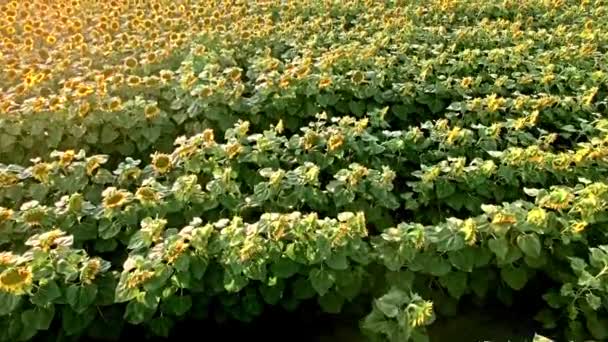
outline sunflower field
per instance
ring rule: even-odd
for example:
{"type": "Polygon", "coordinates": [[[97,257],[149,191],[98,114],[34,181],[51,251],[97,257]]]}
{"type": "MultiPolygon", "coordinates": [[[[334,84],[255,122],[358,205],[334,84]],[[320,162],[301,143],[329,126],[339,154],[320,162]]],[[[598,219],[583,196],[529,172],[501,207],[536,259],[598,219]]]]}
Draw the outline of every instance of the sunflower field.
{"type": "Polygon", "coordinates": [[[506,310],[526,292],[537,333],[534,340],[608,341],[608,4],[602,0],[231,0],[0,0],[0,341],[119,339],[123,330],[136,325],[149,336],[170,337],[176,324],[189,319],[255,321],[270,307],[293,311],[309,302],[330,315],[361,307],[359,327],[370,341],[429,341],[427,330],[441,317],[457,313],[459,303],[500,301],[506,310]]]}

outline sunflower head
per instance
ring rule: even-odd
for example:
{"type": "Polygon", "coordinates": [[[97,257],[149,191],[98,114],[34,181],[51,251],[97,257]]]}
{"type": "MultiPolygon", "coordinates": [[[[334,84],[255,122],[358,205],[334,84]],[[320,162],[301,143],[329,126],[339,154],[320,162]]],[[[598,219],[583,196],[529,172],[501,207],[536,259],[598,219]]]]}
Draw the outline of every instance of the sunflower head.
{"type": "Polygon", "coordinates": [[[16,184],[19,182],[19,178],[14,174],[10,172],[6,171],[0,171],[0,188],[4,187],[8,187],[16,184]]]}
{"type": "Polygon", "coordinates": [[[168,172],[169,172],[172,167],[172,162],[171,158],[168,154],[158,153],[158,152],[152,155],[152,166],[155,171],[160,174],[164,174],[168,172]]]}
{"type": "Polygon", "coordinates": [[[102,263],[101,259],[97,258],[92,258],[86,262],[83,266],[81,270],[80,277],[81,281],[85,284],[91,284],[95,279],[100,272],[102,268],[102,263]]]}
{"type": "Polygon", "coordinates": [[[63,167],[69,166],[72,162],[74,159],[76,155],[74,150],[67,150],[60,155],[59,160],[59,164],[63,167]]]}
{"type": "Polygon", "coordinates": [[[103,200],[103,204],[104,208],[109,209],[118,209],[122,207],[129,202],[130,198],[129,193],[123,190],[120,190],[114,187],[110,187],[106,189],[102,192],[103,200]]]}
{"type": "Polygon", "coordinates": [[[341,147],[344,143],[344,136],[340,133],[338,133],[331,136],[330,137],[328,143],[328,150],[331,152],[335,151],[341,147]]]}
{"type": "Polygon", "coordinates": [[[142,204],[147,205],[157,204],[160,199],[160,195],[157,190],[149,186],[143,186],[139,188],[138,189],[135,195],[138,201],[139,200],[142,204]]]}
{"type": "Polygon", "coordinates": [[[32,284],[32,270],[28,267],[15,267],[4,270],[0,275],[0,291],[16,295],[22,295],[28,291],[32,284]]]}
{"type": "Polygon", "coordinates": [[[39,206],[37,202],[33,201],[24,204],[21,209],[21,219],[27,224],[32,227],[41,226],[43,222],[47,216],[47,211],[46,207],[39,206]]]}
{"type": "Polygon", "coordinates": [[[103,155],[97,155],[95,156],[89,157],[86,162],[86,167],[85,165],[87,176],[92,176],[95,171],[103,164],[107,162],[108,158],[107,156],[103,155]]]}
{"type": "Polygon", "coordinates": [[[49,174],[52,169],[52,165],[47,163],[37,163],[37,164],[33,166],[31,171],[34,178],[40,182],[46,185],[49,181],[49,174]]]}
{"type": "Polygon", "coordinates": [[[145,106],[144,111],[145,116],[147,119],[151,119],[155,118],[160,114],[160,110],[156,104],[150,104],[145,106]]]}
{"type": "Polygon", "coordinates": [[[13,217],[13,210],[8,208],[0,207],[0,224],[9,220],[13,217]]]}
{"type": "Polygon", "coordinates": [[[11,252],[0,252],[0,267],[6,267],[13,266],[17,260],[17,257],[11,252]]]}

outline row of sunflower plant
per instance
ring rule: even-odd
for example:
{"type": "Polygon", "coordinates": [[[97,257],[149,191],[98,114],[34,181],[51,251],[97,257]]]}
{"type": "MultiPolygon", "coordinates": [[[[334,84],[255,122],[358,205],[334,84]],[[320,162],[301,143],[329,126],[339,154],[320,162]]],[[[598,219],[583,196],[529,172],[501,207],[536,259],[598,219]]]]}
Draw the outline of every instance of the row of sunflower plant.
{"type": "MultiPolygon", "coordinates": [[[[1,278],[6,340],[27,339],[57,322],[63,335],[98,334],[106,324],[144,324],[157,334],[167,335],[172,325],[187,314],[202,316],[215,300],[228,315],[245,321],[260,315],[265,305],[280,305],[293,309],[303,300],[315,298],[326,312],[339,312],[344,304],[360,296],[377,297],[371,314],[362,321],[362,327],[372,335],[396,341],[424,338],[423,326],[433,321],[432,299],[442,293],[457,301],[464,295],[504,298],[541,276],[551,279],[540,294],[548,304],[537,317],[547,330],[568,323],[562,332],[571,339],[606,338],[603,289],[605,238],[602,232],[608,187],[603,183],[605,139],[602,119],[589,125],[589,143],[581,143],[577,151],[558,152],[556,147],[538,148],[542,134],[529,146],[508,148],[471,161],[450,157],[451,153],[461,154],[461,146],[451,140],[447,121],[441,120],[400,131],[388,131],[382,118],[388,110],[378,110],[368,117],[328,119],[322,114],[299,134],[286,133],[281,122],[262,133],[249,134],[249,122],[240,121],[218,143],[211,128],[191,137],[177,138],[172,154],[154,153],[148,165],[127,157],[112,171],[105,168],[107,156],[71,151],[53,152],[49,160],[34,160],[32,166],[3,165],[2,170],[1,242],[4,250],[1,278]],[[555,167],[554,158],[567,158],[571,167],[555,167]],[[419,166],[426,159],[440,161],[432,167],[419,166]],[[377,287],[377,268],[386,280],[377,287]],[[437,209],[445,203],[454,210],[437,209]],[[443,213],[430,219],[426,213],[443,213]],[[37,321],[32,327],[22,322],[37,321]]],[[[457,130],[477,139],[462,139],[472,157],[480,154],[474,147],[487,142],[486,127],[470,128],[457,130]]],[[[521,136],[522,129],[507,129],[494,142],[521,136]]]]}
{"type": "Polygon", "coordinates": [[[504,116],[520,119],[536,110],[541,111],[539,122],[544,129],[579,126],[578,118],[592,120],[593,113],[605,107],[606,62],[603,47],[608,39],[603,27],[606,15],[605,5],[592,0],[579,3],[564,1],[501,1],[490,4],[482,1],[333,1],[262,1],[253,5],[243,0],[228,4],[215,0],[211,5],[187,1],[110,2],[58,1],[51,4],[39,0],[28,2],[10,1],[0,7],[0,57],[4,69],[0,70],[0,158],[21,164],[56,149],[84,149],[91,153],[106,153],[118,162],[128,156],[146,159],[154,150],[169,151],[176,136],[196,133],[207,127],[226,129],[239,119],[249,120],[257,131],[282,118],[288,130],[295,131],[323,109],[332,115],[347,113],[360,115],[376,107],[390,106],[388,119],[406,125],[449,115],[465,122],[489,125],[504,116]]]}

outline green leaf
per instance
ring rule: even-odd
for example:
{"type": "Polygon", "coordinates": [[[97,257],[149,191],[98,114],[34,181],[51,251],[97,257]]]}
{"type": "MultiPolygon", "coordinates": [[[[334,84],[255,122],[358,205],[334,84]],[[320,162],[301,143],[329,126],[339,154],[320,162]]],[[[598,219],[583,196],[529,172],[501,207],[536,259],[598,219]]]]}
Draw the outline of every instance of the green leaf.
{"type": "Polygon", "coordinates": [[[303,277],[298,277],[295,281],[292,286],[293,296],[299,300],[304,300],[312,298],[318,293],[315,290],[312,286],[310,281],[303,277]]]}
{"type": "Polygon", "coordinates": [[[300,270],[300,264],[297,263],[287,258],[281,258],[271,265],[271,271],[273,275],[279,278],[290,278],[300,270]]]}
{"type": "Polygon", "coordinates": [[[97,293],[97,286],[93,284],[89,285],[82,286],[76,285],[72,285],[66,289],[66,296],[67,302],[72,308],[75,312],[80,313],[84,312],[88,307],[92,305],[95,300],[97,293]]]}
{"type": "Polygon", "coordinates": [[[541,244],[538,236],[534,233],[529,234],[521,235],[517,237],[517,244],[523,253],[529,257],[536,258],[540,257],[541,249],[541,244]]]}
{"type": "Polygon", "coordinates": [[[224,287],[226,291],[231,292],[238,292],[244,288],[249,282],[248,278],[243,275],[230,272],[224,272],[224,287]]]}
{"type": "Polygon", "coordinates": [[[55,313],[55,309],[53,305],[52,305],[47,308],[38,308],[30,309],[22,312],[21,317],[23,324],[29,328],[40,330],[48,330],[53,319],[55,313]]]}
{"type": "Polygon", "coordinates": [[[395,318],[399,313],[401,308],[409,299],[406,293],[402,291],[395,288],[392,288],[390,291],[375,301],[375,307],[383,313],[386,317],[395,318]]]}
{"type": "Polygon", "coordinates": [[[344,252],[340,253],[337,253],[330,256],[331,257],[324,262],[331,268],[335,270],[344,270],[348,269],[349,265],[348,260],[344,252]]]}
{"type": "Polygon", "coordinates": [[[119,137],[119,134],[117,130],[109,124],[105,124],[102,129],[101,132],[101,143],[105,144],[109,144],[115,140],[119,137]]]}
{"type": "Polygon", "coordinates": [[[18,296],[4,292],[0,292],[0,316],[8,315],[9,314],[14,310],[15,310],[20,303],[21,301],[21,296],[18,296]]]}
{"type": "Polygon", "coordinates": [[[461,250],[448,252],[448,259],[453,266],[458,269],[465,272],[472,272],[476,264],[476,260],[477,254],[474,248],[466,248],[461,250]]]}
{"type": "Polygon", "coordinates": [[[467,274],[462,272],[451,272],[446,275],[439,278],[439,281],[441,285],[447,288],[450,295],[458,300],[466,291],[467,287],[467,274]]]}
{"type": "Polygon", "coordinates": [[[512,289],[517,290],[522,290],[528,280],[528,276],[526,271],[523,267],[507,266],[501,269],[501,277],[512,289]]]}
{"type": "Polygon", "coordinates": [[[344,298],[334,291],[332,291],[318,298],[318,302],[325,313],[337,314],[341,312],[342,307],[344,303],[344,298]]]}
{"type": "Polygon", "coordinates": [[[62,313],[62,327],[65,332],[68,336],[73,335],[79,334],[91,324],[95,317],[95,311],[92,307],[84,311],[85,312],[78,313],[73,310],[68,306],[64,306],[62,313]]]}
{"type": "Polygon", "coordinates": [[[121,226],[118,222],[107,221],[103,221],[99,226],[99,237],[102,239],[106,240],[110,239],[114,237],[120,233],[122,227],[121,226]]]}
{"type": "Polygon", "coordinates": [[[587,302],[592,309],[597,311],[601,306],[602,304],[601,298],[594,294],[590,292],[588,293],[587,293],[585,297],[587,302]]]}
{"type": "Polygon", "coordinates": [[[46,306],[53,303],[57,298],[61,297],[61,291],[60,289],[54,280],[50,280],[45,284],[40,286],[38,289],[30,299],[32,303],[38,306],[46,306]]]}
{"type": "Polygon", "coordinates": [[[470,284],[471,288],[476,295],[481,298],[484,298],[488,292],[490,284],[489,274],[490,270],[486,269],[479,269],[470,274],[470,284]]]}
{"type": "Polygon", "coordinates": [[[489,248],[499,259],[504,260],[506,257],[509,250],[509,245],[508,241],[504,238],[498,238],[496,239],[492,239],[488,241],[488,246],[489,248]]]}
{"type": "Polygon", "coordinates": [[[597,340],[604,340],[608,339],[608,319],[603,318],[599,318],[595,312],[585,314],[586,320],[586,325],[593,337],[597,340]]]}
{"type": "Polygon", "coordinates": [[[149,322],[147,324],[154,335],[165,338],[168,338],[171,331],[171,329],[174,325],[174,321],[169,317],[164,316],[162,317],[156,317],[149,322]]]}
{"type": "Polygon", "coordinates": [[[161,305],[161,310],[166,313],[177,316],[182,316],[188,312],[192,306],[192,298],[188,295],[180,296],[174,295],[163,301],[161,305]]]}
{"type": "Polygon", "coordinates": [[[448,197],[455,193],[456,189],[456,187],[451,183],[449,181],[440,179],[435,182],[435,189],[437,194],[437,198],[439,199],[443,199],[448,197]]]}
{"type": "Polygon", "coordinates": [[[143,303],[136,301],[130,301],[127,306],[124,317],[129,324],[136,324],[134,325],[140,324],[152,318],[152,317],[156,311],[156,308],[150,308],[143,303]]]}
{"type": "Polygon", "coordinates": [[[323,296],[327,293],[334,283],[335,279],[334,275],[326,270],[322,268],[318,268],[310,271],[309,278],[313,287],[317,292],[321,296],[323,296]]]}
{"type": "MultiPolygon", "coordinates": [[[[283,282],[280,282],[273,286],[263,285],[258,288],[265,302],[271,305],[276,305],[280,300],[283,296],[283,291],[284,289],[283,282]]],[[[295,292],[295,287],[294,290],[295,292]]]]}

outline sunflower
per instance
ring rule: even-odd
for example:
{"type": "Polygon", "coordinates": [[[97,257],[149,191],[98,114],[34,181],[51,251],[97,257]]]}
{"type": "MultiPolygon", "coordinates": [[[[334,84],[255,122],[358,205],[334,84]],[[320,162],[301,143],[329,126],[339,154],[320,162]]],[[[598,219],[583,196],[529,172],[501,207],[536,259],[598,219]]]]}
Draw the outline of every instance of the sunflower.
{"type": "Polygon", "coordinates": [[[517,221],[516,217],[512,215],[499,212],[494,216],[492,220],[492,224],[502,225],[505,224],[513,224],[517,223],[517,221]]]}
{"type": "Polygon", "coordinates": [[[4,187],[8,187],[16,184],[19,182],[19,178],[14,174],[6,171],[0,171],[0,188],[4,187]]]}
{"type": "Polygon", "coordinates": [[[358,71],[354,72],[351,78],[351,80],[354,84],[358,85],[364,82],[365,80],[365,76],[361,71],[358,71]]]}
{"type": "Polygon", "coordinates": [[[570,225],[570,229],[571,229],[573,233],[580,233],[585,230],[588,225],[588,222],[584,221],[572,221],[570,225]]]}
{"type": "Polygon", "coordinates": [[[150,104],[145,106],[144,111],[145,116],[147,119],[151,119],[155,118],[160,114],[160,110],[156,104],[150,104]]]}
{"type": "Polygon", "coordinates": [[[124,66],[129,69],[132,69],[137,67],[138,66],[138,62],[136,58],[132,57],[127,57],[124,62],[124,66]]]}
{"type": "Polygon", "coordinates": [[[13,253],[9,251],[10,252],[0,252],[0,267],[6,267],[11,266],[15,264],[17,258],[16,257],[13,253]]]}
{"type": "Polygon", "coordinates": [[[94,91],[93,87],[89,85],[84,84],[80,84],[77,88],[76,93],[78,97],[85,97],[91,95],[94,91]]]}
{"type": "Polygon", "coordinates": [[[82,118],[87,116],[91,109],[91,107],[90,103],[85,101],[86,102],[82,102],[78,107],[78,116],[82,118]]]}
{"type": "Polygon", "coordinates": [[[28,267],[17,267],[7,269],[0,273],[0,291],[16,295],[21,295],[27,292],[32,284],[32,278],[33,278],[31,269],[28,267]]]}
{"type": "Polygon", "coordinates": [[[332,84],[332,80],[331,77],[327,76],[323,76],[319,81],[319,86],[318,84],[319,89],[323,89],[327,88],[332,84]]]}
{"type": "Polygon", "coordinates": [[[527,222],[541,227],[545,225],[547,221],[547,212],[543,209],[539,207],[535,207],[528,212],[526,219],[527,222]]]}
{"type": "Polygon", "coordinates": [[[75,157],[75,151],[73,150],[69,150],[65,151],[61,154],[59,159],[59,163],[62,167],[66,167],[70,165],[73,161],[75,157]]]}
{"type": "Polygon", "coordinates": [[[100,258],[92,258],[84,264],[81,270],[80,277],[81,281],[85,284],[91,284],[95,279],[101,270],[102,263],[100,258]]]}
{"type": "Polygon", "coordinates": [[[47,163],[37,163],[37,164],[33,166],[31,170],[32,174],[33,177],[40,182],[44,184],[47,184],[49,180],[49,174],[52,169],[52,165],[47,163]]]}
{"type": "Polygon", "coordinates": [[[340,148],[344,143],[344,136],[340,133],[338,133],[331,136],[328,141],[328,149],[331,153],[332,152],[340,148]]]}
{"type": "Polygon", "coordinates": [[[231,159],[235,157],[240,154],[243,150],[243,148],[241,144],[237,142],[236,142],[226,145],[225,150],[227,154],[229,159],[231,159]]]}
{"type": "Polygon", "coordinates": [[[108,158],[107,156],[97,155],[99,156],[93,156],[87,159],[85,167],[86,168],[86,172],[88,176],[92,176],[95,170],[97,170],[100,166],[106,162],[107,162],[108,158]]]}
{"type": "Polygon", "coordinates": [[[108,105],[108,109],[112,112],[118,111],[122,109],[122,100],[118,97],[113,97],[109,100],[108,105]]]}
{"type": "Polygon", "coordinates": [[[202,138],[204,146],[207,147],[211,146],[215,144],[214,136],[214,132],[213,129],[207,128],[209,129],[205,129],[202,134],[202,138]]]}
{"type": "Polygon", "coordinates": [[[144,205],[149,205],[156,204],[160,199],[160,194],[153,188],[149,186],[141,186],[136,192],[135,197],[144,205]]]}
{"type": "Polygon", "coordinates": [[[558,189],[553,191],[547,196],[543,197],[540,201],[541,206],[551,209],[556,210],[560,210],[568,208],[574,199],[574,195],[565,189],[558,189]]]}
{"type": "Polygon", "coordinates": [[[165,174],[173,167],[171,157],[167,154],[159,153],[157,152],[151,156],[152,158],[152,166],[155,171],[160,174],[165,174]]]}
{"type": "Polygon", "coordinates": [[[109,187],[103,191],[102,195],[103,199],[103,207],[107,209],[119,209],[130,201],[130,194],[126,191],[118,189],[114,187],[109,187]]]}
{"type": "Polygon", "coordinates": [[[0,207],[0,223],[2,223],[12,219],[14,211],[11,209],[3,207],[0,207]]]}
{"type": "Polygon", "coordinates": [[[135,75],[132,75],[127,78],[127,84],[132,87],[135,87],[141,84],[141,79],[140,77],[135,75]]]}

